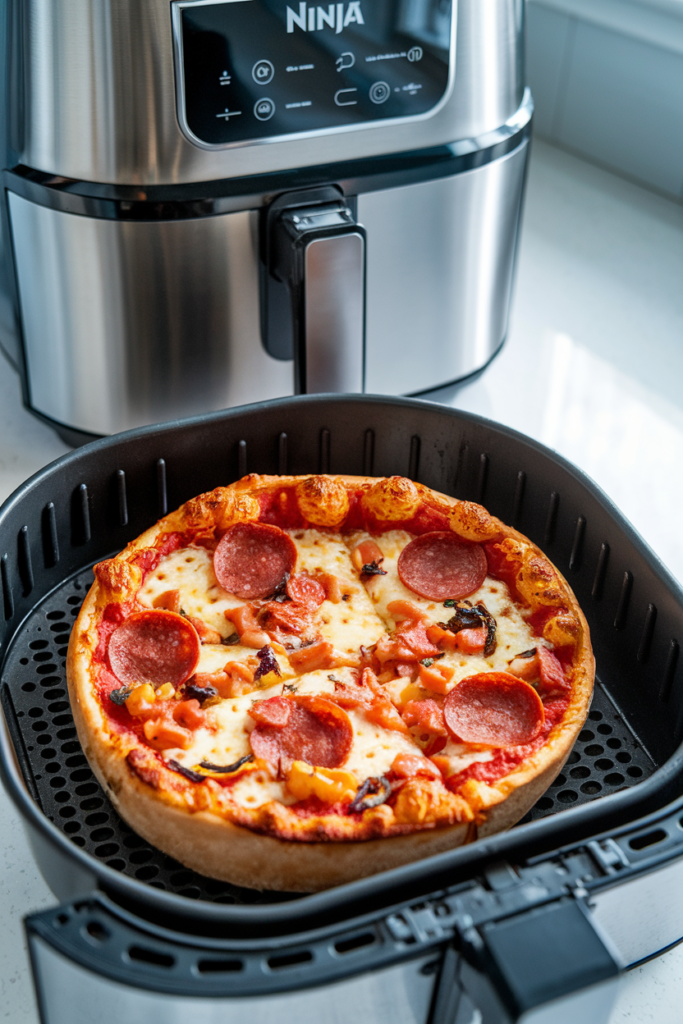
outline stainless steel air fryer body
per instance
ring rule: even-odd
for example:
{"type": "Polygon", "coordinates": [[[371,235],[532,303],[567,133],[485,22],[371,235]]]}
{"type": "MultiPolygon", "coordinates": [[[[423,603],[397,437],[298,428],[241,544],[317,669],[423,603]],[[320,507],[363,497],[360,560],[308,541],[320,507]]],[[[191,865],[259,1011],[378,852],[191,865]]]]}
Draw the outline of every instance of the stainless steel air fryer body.
{"type": "Polygon", "coordinates": [[[485,366],[505,337],[527,154],[531,101],[525,93],[522,50],[523,0],[367,0],[321,5],[277,0],[0,0],[4,106],[0,329],[3,348],[24,372],[26,404],[58,426],[96,435],[199,411],[305,391],[421,392],[467,376],[485,366]]]}

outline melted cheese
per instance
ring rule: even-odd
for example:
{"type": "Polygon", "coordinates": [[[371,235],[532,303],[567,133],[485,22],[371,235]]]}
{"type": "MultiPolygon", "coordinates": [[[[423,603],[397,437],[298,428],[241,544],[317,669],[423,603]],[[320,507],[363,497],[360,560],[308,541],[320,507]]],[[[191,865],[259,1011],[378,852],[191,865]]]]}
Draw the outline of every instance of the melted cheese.
{"type": "MultiPolygon", "coordinates": [[[[383,568],[387,574],[361,582],[350,560],[350,550],[369,534],[357,534],[345,541],[341,536],[315,530],[289,531],[297,548],[296,572],[320,570],[337,576],[347,599],[335,604],[326,599],[311,619],[314,629],[342,655],[356,655],[361,645],[370,647],[396,625],[386,606],[393,600],[404,599],[417,606],[431,622],[446,621],[452,613],[442,604],[419,597],[403,585],[397,574],[397,558],[412,536],[397,529],[374,539],[384,554],[383,568]]],[[[333,694],[336,680],[353,686],[357,679],[350,667],[311,672],[295,679],[287,658],[277,655],[283,677],[274,686],[220,702],[207,708],[207,726],[195,730],[190,748],[164,751],[163,756],[192,769],[204,761],[229,765],[251,752],[249,735],[255,724],[248,713],[252,701],[283,694],[283,681],[289,679],[298,694],[333,694]]],[[[204,621],[226,637],[235,631],[223,612],[245,603],[224,591],[215,579],[211,555],[203,548],[190,547],[171,553],[148,577],[138,596],[141,603],[148,607],[166,590],[179,589],[183,611],[204,621]]],[[[455,668],[452,686],[465,677],[478,672],[505,669],[512,657],[536,644],[530,628],[503,583],[487,578],[481,588],[468,599],[474,604],[481,600],[497,621],[497,648],[488,658],[449,651],[439,663],[455,668]]],[[[359,785],[369,778],[387,773],[398,753],[421,753],[420,747],[410,736],[372,724],[360,709],[347,710],[353,729],[353,743],[343,769],[353,773],[359,785]]],[[[273,778],[267,771],[246,771],[230,788],[234,799],[244,808],[256,808],[274,799],[286,805],[295,802],[284,782],[273,778]]],[[[254,658],[255,650],[241,646],[203,645],[198,672],[217,673],[229,662],[254,658]]],[[[494,750],[475,750],[449,740],[441,755],[449,757],[451,772],[459,772],[472,763],[491,760],[494,750]]],[[[399,704],[408,680],[400,679],[387,685],[387,693],[399,704]]],[[[425,689],[423,697],[435,696],[425,689]]]]}
{"type": "Polygon", "coordinates": [[[335,575],[339,579],[346,598],[335,604],[326,599],[311,620],[316,630],[342,654],[357,654],[361,645],[371,647],[386,631],[384,624],[352,566],[349,552],[340,535],[332,535],[310,529],[303,531],[290,531],[298,552],[296,572],[308,571],[313,575],[316,569],[335,575]]]}
{"type": "MultiPolygon", "coordinates": [[[[489,656],[464,654],[456,650],[447,652],[438,664],[454,668],[454,675],[449,690],[465,677],[481,672],[506,671],[510,661],[517,655],[535,646],[538,642],[520,610],[512,601],[509,590],[503,582],[487,577],[481,587],[467,598],[471,604],[483,603],[497,623],[495,652],[489,656]]],[[[373,539],[383,552],[384,558],[381,567],[387,575],[370,577],[365,585],[378,613],[392,631],[397,624],[388,611],[388,606],[392,601],[405,600],[416,606],[431,623],[445,622],[452,616],[452,610],[437,602],[422,597],[405,587],[398,575],[397,564],[400,553],[412,537],[408,532],[396,530],[373,539]]],[[[351,539],[352,546],[369,537],[369,534],[357,534],[351,539]]]]}
{"type": "Polygon", "coordinates": [[[201,619],[210,627],[218,631],[225,638],[235,632],[233,624],[226,620],[224,613],[228,608],[240,607],[244,602],[230,595],[218,584],[213,569],[212,556],[206,549],[192,546],[175,551],[161,560],[156,570],[147,577],[138,595],[141,604],[152,607],[155,599],[168,590],[179,590],[182,609],[187,615],[201,619]]]}

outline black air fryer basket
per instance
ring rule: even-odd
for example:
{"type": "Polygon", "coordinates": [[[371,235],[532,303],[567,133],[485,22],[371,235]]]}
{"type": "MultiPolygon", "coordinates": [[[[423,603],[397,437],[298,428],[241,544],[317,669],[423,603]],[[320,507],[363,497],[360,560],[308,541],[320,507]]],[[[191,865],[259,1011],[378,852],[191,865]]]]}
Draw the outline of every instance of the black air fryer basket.
{"type": "Polygon", "coordinates": [[[132,432],[96,442],[65,456],[24,484],[0,510],[2,670],[2,771],[5,784],[22,814],[40,869],[62,905],[26,919],[42,1024],[111,1024],[130,1021],[256,1022],[361,1021],[374,1024],[469,1024],[478,1008],[484,1022],[607,1019],[620,970],[660,951],[683,937],[683,755],[683,680],[678,657],[683,621],[682,590],[600,491],[576,469],[538,444],[485,420],[425,402],[369,397],[312,396],[266,403],[132,432]],[[562,773],[523,821],[507,833],[333,890],[309,896],[261,893],[202,878],[151,847],[118,818],[88,767],[77,740],[65,686],[65,655],[70,628],[92,578],[91,568],[190,497],[251,472],[401,474],[458,497],[478,501],[541,545],[572,584],[590,624],[599,678],[589,718],[562,773]]]}

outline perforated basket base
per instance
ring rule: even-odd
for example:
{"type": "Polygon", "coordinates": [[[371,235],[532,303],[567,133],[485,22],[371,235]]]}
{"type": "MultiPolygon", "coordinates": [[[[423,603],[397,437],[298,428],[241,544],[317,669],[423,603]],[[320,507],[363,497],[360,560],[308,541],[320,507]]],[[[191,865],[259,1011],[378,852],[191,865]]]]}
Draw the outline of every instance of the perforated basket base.
{"type": "MultiPolygon", "coordinates": [[[[73,842],[109,866],[150,885],[192,899],[231,904],[273,903],[298,898],[293,894],[257,892],[209,879],[190,871],[143,840],[117,815],[90,769],[78,741],[66,689],[65,664],[69,632],[92,580],[92,569],[84,570],[61,586],[33,610],[16,635],[9,653],[3,678],[2,701],[25,780],[40,808],[73,842]]],[[[535,820],[637,783],[651,775],[657,767],[639,744],[631,730],[598,683],[587,722],[559,778],[523,820],[535,820]]]]}

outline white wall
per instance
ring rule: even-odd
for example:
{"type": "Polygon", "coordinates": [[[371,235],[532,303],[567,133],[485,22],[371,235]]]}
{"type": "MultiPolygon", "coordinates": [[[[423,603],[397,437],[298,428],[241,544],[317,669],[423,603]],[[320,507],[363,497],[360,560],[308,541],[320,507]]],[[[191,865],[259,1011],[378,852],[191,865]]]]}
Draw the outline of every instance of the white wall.
{"type": "Polygon", "coordinates": [[[571,149],[683,201],[683,0],[527,0],[527,58],[528,78],[536,103],[535,129],[541,137],[571,149]]]}

